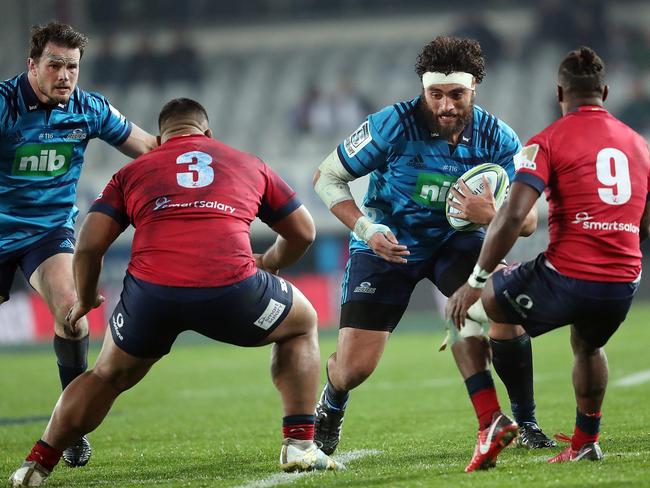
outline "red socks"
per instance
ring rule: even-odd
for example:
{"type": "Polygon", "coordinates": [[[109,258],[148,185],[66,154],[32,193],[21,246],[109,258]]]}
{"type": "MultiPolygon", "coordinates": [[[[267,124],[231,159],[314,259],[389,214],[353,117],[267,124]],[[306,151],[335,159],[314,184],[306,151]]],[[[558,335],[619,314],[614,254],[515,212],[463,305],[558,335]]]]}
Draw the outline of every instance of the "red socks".
{"type": "Polygon", "coordinates": [[[491,424],[494,413],[500,410],[500,406],[497,397],[496,392],[494,387],[477,392],[470,397],[475,410],[479,423],[479,429],[482,430],[486,428],[491,424]]]}
{"type": "Polygon", "coordinates": [[[601,417],[601,412],[589,413],[583,413],[576,409],[576,423],[572,437],[571,446],[573,450],[579,450],[584,444],[598,441],[601,417]]]}
{"type": "Polygon", "coordinates": [[[27,461],[36,461],[46,469],[51,472],[59,461],[62,455],[62,451],[57,450],[50,446],[42,440],[38,440],[35,444],[30,453],[26,458],[27,461]]]}
{"type": "Polygon", "coordinates": [[[483,430],[491,424],[494,412],[500,411],[500,406],[498,401],[494,384],[491,374],[489,370],[485,370],[475,374],[466,379],[465,383],[477,416],[479,423],[479,430],[483,430]]]}
{"type": "Polygon", "coordinates": [[[315,415],[291,415],[283,418],[283,438],[290,438],[298,440],[308,440],[313,441],[314,437],[315,415]]]}

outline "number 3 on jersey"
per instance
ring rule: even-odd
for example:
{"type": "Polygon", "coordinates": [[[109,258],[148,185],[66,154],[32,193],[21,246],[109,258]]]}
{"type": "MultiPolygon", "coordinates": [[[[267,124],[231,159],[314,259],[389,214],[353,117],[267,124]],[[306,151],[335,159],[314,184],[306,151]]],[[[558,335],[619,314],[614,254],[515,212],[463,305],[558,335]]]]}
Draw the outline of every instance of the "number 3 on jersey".
{"type": "Polygon", "coordinates": [[[610,205],[621,205],[629,201],[631,197],[631,183],[630,179],[628,157],[621,151],[614,148],[604,148],[597,154],[596,169],[597,177],[600,183],[601,183],[609,188],[598,188],[598,194],[601,200],[610,205]],[[612,189],[615,185],[616,192],[612,189]],[[612,173],[612,161],[614,170],[612,173]]]}
{"type": "Polygon", "coordinates": [[[209,166],[213,161],[212,157],[206,153],[198,151],[191,151],[178,156],[176,160],[177,164],[190,165],[186,168],[190,171],[177,173],[177,183],[181,186],[187,188],[200,188],[211,184],[214,179],[214,170],[209,166]]]}

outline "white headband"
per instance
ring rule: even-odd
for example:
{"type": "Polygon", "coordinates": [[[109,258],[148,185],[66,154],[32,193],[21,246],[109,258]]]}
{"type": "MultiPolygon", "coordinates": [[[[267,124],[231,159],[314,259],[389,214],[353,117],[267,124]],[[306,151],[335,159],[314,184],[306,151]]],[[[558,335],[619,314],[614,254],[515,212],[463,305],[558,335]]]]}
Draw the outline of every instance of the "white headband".
{"type": "Polygon", "coordinates": [[[425,89],[432,85],[443,84],[459,84],[471,90],[474,90],[473,82],[474,78],[472,74],[464,72],[453,72],[447,75],[440,72],[425,72],[422,77],[422,82],[425,89]]]}

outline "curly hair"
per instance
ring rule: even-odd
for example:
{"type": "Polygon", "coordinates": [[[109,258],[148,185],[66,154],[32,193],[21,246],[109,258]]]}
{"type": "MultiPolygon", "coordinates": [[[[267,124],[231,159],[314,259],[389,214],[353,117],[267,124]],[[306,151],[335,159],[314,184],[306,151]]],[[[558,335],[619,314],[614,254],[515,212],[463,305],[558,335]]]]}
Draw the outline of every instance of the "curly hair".
{"type": "Polygon", "coordinates": [[[428,71],[449,74],[453,72],[466,72],[473,75],[477,83],[481,82],[486,74],[485,63],[480,44],[474,39],[443,36],[438,36],[423,48],[417,59],[415,70],[420,78],[428,71]]]}
{"type": "Polygon", "coordinates": [[[61,22],[53,21],[45,25],[41,25],[33,26],[31,32],[29,57],[33,59],[40,58],[47,43],[51,42],[59,46],[75,49],[79,49],[81,58],[88,41],[87,36],[74,30],[71,26],[61,22]]]}
{"type": "Polygon", "coordinates": [[[586,46],[582,46],[577,49],[569,52],[559,66],[558,75],[559,84],[568,92],[584,96],[591,96],[601,94],[604,84],[605,65],[602,60],[593,49],[586,46]]]}

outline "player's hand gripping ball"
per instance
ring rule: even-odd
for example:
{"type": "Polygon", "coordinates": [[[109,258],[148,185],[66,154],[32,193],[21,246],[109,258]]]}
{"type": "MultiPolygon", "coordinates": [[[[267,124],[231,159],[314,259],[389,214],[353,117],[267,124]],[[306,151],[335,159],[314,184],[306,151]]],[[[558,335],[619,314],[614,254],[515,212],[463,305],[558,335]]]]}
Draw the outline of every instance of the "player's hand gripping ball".
{"type": "MultiPolygon", "coordinates": [[[[463,180],[474,195],[483,192],[484,188],[483,176],[487,177],[490,186],[495,200],[497,209],[501,206],[506,197],[509,186],[509,178],[504,168],[498,165],[489,163],[484,163],[469,170],[460,176],[459,180],[463,180]]],[[[481,226],[460,218],[453,217],[453,215],[459,211],[449,205],[449,197],[446,202],[446,209],[447,219],[450,225],[455,229],[461,231],[469,231],[477,229],[481,226]]],[[[460,192],[460,190],[457,182],[453,187],[460,192]]],[[[457,201],[452,195],[451,200],[457,202],[457,201]]]]}

